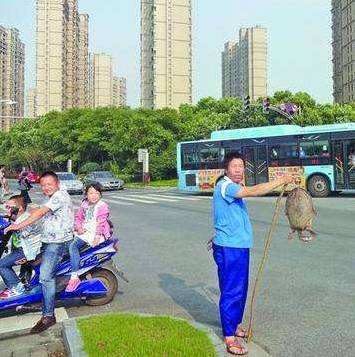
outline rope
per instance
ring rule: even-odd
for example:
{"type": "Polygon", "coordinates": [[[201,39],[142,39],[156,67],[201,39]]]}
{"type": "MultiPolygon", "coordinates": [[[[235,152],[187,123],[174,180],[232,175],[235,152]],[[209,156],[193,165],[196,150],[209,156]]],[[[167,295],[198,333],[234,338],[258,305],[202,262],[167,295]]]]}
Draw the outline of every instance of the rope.
{"type": "Polygon", "coordinates": [[[264,245],[264,249],[263,254],[257,273],[255,281],[252,292],[252,296],[251,300],[249,321],[247,333],[247,342],[249,343],[252,338],[252,328],[254,320],[256,299],[256,295],[258,286],[261,279],[262,275],[268,255],[272,237],[279,216],[281,199],[285,191],[287,185],[283,185],[281,192],[276,201],[274,212],[270,227],[264,245]]]}

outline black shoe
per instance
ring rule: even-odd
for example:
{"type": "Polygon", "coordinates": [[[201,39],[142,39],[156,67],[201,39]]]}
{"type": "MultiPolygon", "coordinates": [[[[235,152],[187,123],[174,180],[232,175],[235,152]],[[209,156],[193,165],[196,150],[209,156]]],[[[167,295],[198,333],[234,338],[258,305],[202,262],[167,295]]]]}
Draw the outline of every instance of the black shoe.
{"type": "Polygon", "coordinates": [[[35,334],[40,333],[46,330],[50,327],[56,324],[56,320],[55,316],[43,316],[31,330],[30,332],[31,334],[35,334]]]}

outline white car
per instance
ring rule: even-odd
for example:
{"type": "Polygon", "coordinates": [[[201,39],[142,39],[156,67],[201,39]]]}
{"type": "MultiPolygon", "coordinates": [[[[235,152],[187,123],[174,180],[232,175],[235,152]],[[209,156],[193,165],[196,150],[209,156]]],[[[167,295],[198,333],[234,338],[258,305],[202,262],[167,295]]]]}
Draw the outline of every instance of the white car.
{"type": "Polygon", "coordinates": [[[60,188],[67,191],[69,193],[75,193],[82,194],[83,192],[84,187],[82,181],[78,180],[75,174],[67,172],[56,172],[60,182],[60,188]]]}

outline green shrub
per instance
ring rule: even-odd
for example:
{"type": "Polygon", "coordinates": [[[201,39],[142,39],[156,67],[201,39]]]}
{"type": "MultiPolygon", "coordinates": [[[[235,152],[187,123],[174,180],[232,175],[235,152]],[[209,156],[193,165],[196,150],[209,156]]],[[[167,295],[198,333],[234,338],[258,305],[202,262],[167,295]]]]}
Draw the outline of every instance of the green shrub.
{"type": "Polygon", "coordinates": [[[92,171],[97,171],[101,170],[101,165],[95,162],[88,162],[79,168],[79,174],[86,174],[92,171]]]}

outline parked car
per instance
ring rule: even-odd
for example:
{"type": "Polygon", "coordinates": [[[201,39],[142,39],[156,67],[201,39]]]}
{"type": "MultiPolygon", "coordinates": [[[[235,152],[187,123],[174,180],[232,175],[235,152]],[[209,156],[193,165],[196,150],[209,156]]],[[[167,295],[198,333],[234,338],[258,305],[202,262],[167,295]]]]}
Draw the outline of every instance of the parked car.
{"type": "Polygon", "coordinates": [[[82,194],[83,192],[84,187],[82,181],[78,180],[75,174],[67,172],[56,172],[60,182],[60,187],[61,189],[65,189],[69,194],[73,194],[77,193],[78,194],[82,194]]]}
{"type": "Polygon", "coordinates": [[[101,186],[103,190],[118,190],[123,189],[124,182],[120,179],[116,177],[115,177],[113,173],[109,171],[93,171],[95,172],[91,172],[85,176],[83,180],[85,185],[91,184],[93,183],[97,183],[101,186]]]}
{"type": "MultiPolygon", "coordinates": [[[[28,180],[32,183],[39,183],[40,177],[40,175],[33,171],[26,171],[28,172],[27,176],[28,180]]],[[[19,179],[21,174],[20,172],[17,176],[17,179],[19,179]]]]}

